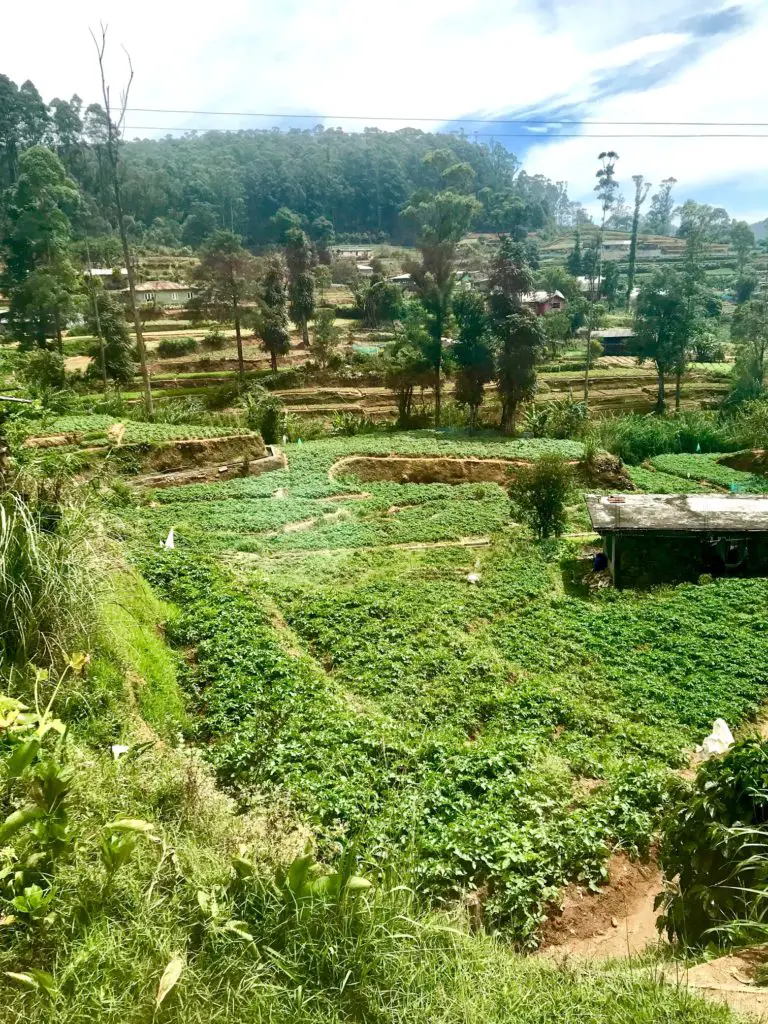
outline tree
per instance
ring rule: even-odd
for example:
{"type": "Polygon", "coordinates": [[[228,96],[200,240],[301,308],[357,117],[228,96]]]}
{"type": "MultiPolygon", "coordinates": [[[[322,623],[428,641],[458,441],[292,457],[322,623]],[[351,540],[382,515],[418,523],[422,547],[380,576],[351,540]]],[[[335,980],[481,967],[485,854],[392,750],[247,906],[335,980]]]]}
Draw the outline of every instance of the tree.
{"type": "Polygon", "coordinates": [[[478,412],[484,398],[484,386],[493,379],[495,369],[493,339],[485,303],[481,295],[468,289],[460,289],[453,299],[453,312],[458,328],[458,336],[453,349],[453,356],[457,365],[455,399],[461,405],[466,405],[469,410],[469,427],[472,432],[476,426],[478,412]]]}
{"type": "Polygon", "coordinates": [[[330,248],[333,243],[335,237],[335,233],[333,224],[327,217],[321,216],[314,219],[310,226],[310,235],[315,244],[319,263],[324,266],[329,267],[331,263],[331,253],[330,248]]]}
{"type": "Polygon", "coordinates": [[[567,258],[567,267],[568,271],[572,276],[577,277],[582,274],[582,266],[581,243],[580,231],[577,228],[574,234],[574,244],[572,249],[567,258]]]}
{"type": "Polygon", "coordinates": [[[356,306],[363,314],[364,323],[368,327],[376,327],[384,323],[391,323],[395,321],[402,315],[403,307],[403,294],[401,288],[396,284],[378,275],[361,281],[355,293],[356,306]]]}
{"type": "Polygon", "coordinates": [[[536,460],[531,467],[521,467],[518,471],[511,490],[513,499],[539,540],[563,534],[566,524],[566,504],[571,484],[571,471],[566,459],[556,455],[545,455],[536,460]]]}
{"type": "Polygon", "coordinates": [[[300,328],[304,345],[309,347],[308,321],[312,318],[315,308],[314,290],[315,282],[312,272],[312,250],[308,239],[303,230],[295,226],[288,229],[285,234],[285,253],[288,270],[289,283],[288,287],[289,307],[291,319],[300,328]]]}
{"type": "Polygon", "coordinates": [[[152,392],[141,319],[136,298],[134,273],[129,246],[123,207],[122,187],[120,179],[118,146],[121,138],[134,73],[130,57],[127,52],[129,75],[127,84],[121,95],[120,109],[116,122],[113,118],[110,97],[110,88],[106,81],[104,66],[107,30],[102,23],[100,42],[92,31],[91,33],[97,52],[104,105],[103,109],[105,134],[105,145],[115,205],[115,210],[127,274],[130,304],[132,311],[143,385],[145,412],[150,419],[153,414],[152,392]]]}
{"type": "Polygon", "coordinates": [[[601,286],[601,296],[606,299],[609,310],[613,309],[618,294],[620,281],[618,263],[612,261],[607,264],[601,286]]]}
{"type": "Polygon", "coordinates": [[[674,177],[669,177],[661,182],[658,192],[652,197],[649,212],[645,220],[645,231],[650,234],[668,236],[672,234],[672,215],[674,207],[674,201],[672,197],[672,190],[677,181],[674,177]]]}
{"type": "Polygon", "coordinates": [[[691,319],[684,281],[673,271],[657,271],[650,283],[643,285],[638,296],[635,317],[635,329],[640,362],[649,359],[654,362],[658,377],[658,392],[656,410],[659,414],[665,412],[665,375],[678,369],[683,364],[691,333],[691,319]]]}
{"type": "Polygon", "coordinates": [[[754,300],[737,307],[731,321],[731,336],[737,347],[736,355],[734,395],[738,400],[757,397],[764,392],[768,367],[768,305],[765,300],[754,300]]]}
{"type": "Polygon", "coordinates": [[[736,254],[738,275],[741,280],[744,276],[747,262],[750,255],[755,246],[755,236],[752,230],[746,222],[733,220],[731,227],[730,242],[736,254]]]}
{"type": "Polygon", "coordinates": [[[633,175],[632,179],[635,186],[635,198],[631,229],[631,237],[628,264],[626,298],[626,308],[629,309],[631,293],[634,285],[636,262],[637,244],[641,209],[651,187],[651,183],[645,181],[643,175],[633,175]]]}
{"type": "Polygon", "coordinates": [[[427,327],[431,342],[427,353],[434,370],[435,382],[435,427],[440,426],[443,364],[443,339],[449,322],[452,293],[455,285],[455,266],[456,246],[467,231],[481,205],[473,197],[449,191],[445,191],[432,195],[415,196],[403,214],[416,225],[418,246],[421,253],[421,263],[412,263],[408,265],[417,293],[426,313],[427,327]]]}
{"type": "Polygon", "coordinates": [[[69,254],[72,230],[70,216],[78,206],[79,194],[75,184],[68,176],[59,158],[51,150],[35,146],[23,152],[18,162],[18,177],[8,194],[8,227],[2,246],[5,262],[0,283],[9,296],[9,325],[21,342],[45,347],[48,338],[56,337],[61,351],[63,330],[77,287],[76,276],[69,254]]]}
{"type": "Polygon", "coordinates": [[[332,273],[329,265],[319,263],[314,269],[315,284],[319,295],[319,299],[321,306],[325,300],[325,293],[332,283],[332,273]]]}
{"type": "Polygon", "coordinates": [[[526,261],[523,247],[506,237],[502,242],[490,268],[488,301],[490,325],[497,342],[497,384],[502,406],[501,426],[505,433],[514,433],[519,405],[533,396],[536,386],[535,366],[546,344],[546,336],[540,319],[521,306],[522,295],[530,291],[533,285],[533,275],[526,261]]]}
{"type": "Polygon", "coordinates": [[[279,356],[286,355],[290,350],[290,336],[287,306],[287,299],[284,264],[279,257],[273,256],[268,261],[261,289],[261,307],[256,316],[256,332],[262,342],[262,348],[270,354],[272,371],[277,373],[277,361],[279,356]]]}
{"type": "MultiPolygon", "coordinates": [[[[601,291],[602,265],[602,253],[606,219],[608,214],[615,204],[618,190],[618,183],[615,179],[615,164],[619,156],[613,151],[605,151],[599,154],[600,166],[596,173],[597,183],[594,189],[600,202],[601,210],[601,222],[597,242],[597,293],[595,297],[599,299],[601,291]]],[[[584,402],[588,407],[589,393],[589,379],[591,364],[592,349],[591,342],[591,318],[587,317],[586,360],[584,383],[584,402]]]]}
{"type": "Polygon", "coordinates": [[[94,353],[97,360],[104,359],[104,374],[114,382],[117,388],[132,382],[136,370],[131,353],[131,344],[123,306],[110,294],[102,290],[94,292],[94,302],[86,318],[86,325],[91,333],[100,333],[103,340],[103,350],[94,353]]]}
{"type": "Polygon", "coordinates": [[[429,354],[432,341],[427,322],[426,312],[418,301],[414,300],[407,305],[399,332],[394,344],[385,358],[384,371],[384,384],[395,394],[398,408],[398,425],[407,426],[411,423],[413,398],[416,388],[434,387],[434,366],[429,354]]]}
{"type": "Polygon", "coordinates": [[[230,231],[220,230],[209,238],[200,253],[200,261],[193,273],[193,280],[198,286],[199,290],[188,306],[193,318],[205,317],[221,322],[234,322],[238,357],[238,372],[242,380],[244,376],[244,360],[241,328],[245,311],[244,304],[256,297],[256,284],[257,268],[255,258],[241,245],[241,240],[230,231]]]}
{"type": "Polygon", "coordinates": [[[321,369],[326,369],[330,357],[339,344],[341,336],[341,331],[335,324],[335,311],[331,309],[321,309],[316,316],[310,350],[312,356],[316,361],[321,369]]]}

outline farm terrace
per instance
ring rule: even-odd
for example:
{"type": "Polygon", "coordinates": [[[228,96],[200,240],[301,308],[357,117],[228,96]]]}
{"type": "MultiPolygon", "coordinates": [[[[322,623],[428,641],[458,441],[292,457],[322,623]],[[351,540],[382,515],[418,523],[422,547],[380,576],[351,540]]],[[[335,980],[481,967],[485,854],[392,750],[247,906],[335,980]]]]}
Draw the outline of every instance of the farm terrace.
{"type": "Polygon", "coordinates": [[[726,572],[745,575],[768,574],[768,497],[759,496],[704,494],[628,494],[604,496],[589,493],[585,498],[593,529],[603,537],[608,564],[616,587],[629,580],[652,583],[690,577],[705,569],[718,573],[726,572]]]}

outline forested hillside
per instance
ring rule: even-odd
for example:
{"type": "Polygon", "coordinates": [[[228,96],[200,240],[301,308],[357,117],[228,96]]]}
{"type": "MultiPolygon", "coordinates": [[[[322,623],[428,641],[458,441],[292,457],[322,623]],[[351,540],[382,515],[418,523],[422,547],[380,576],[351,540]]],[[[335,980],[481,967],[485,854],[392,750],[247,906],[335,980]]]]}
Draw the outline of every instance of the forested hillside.
{"type": "MultiPolygon", "coordinates": [[[[409,128],[390,133],[372,129],[350,134],[320,127],[310,131],[253,130],[126,142],[123,153],[124,203],[134,241],[155,245],[196,245],[216,227],[231,228],[253,246],[273,239],[272,216],[283,206],[299,214],[318,238],[333,226],[337,236],[363,236],[378,240],[407,241],[408,226],[398,216],[416,190],[469,184],[483,204],[476,230],[539,229],[554,221],[555,212],[569,205],[563,184],[523,172],[516,157],[500,145],[480,146],[459,135],[432,134],[409,128]]],[[[84,109],[78,96],[45,104],[32,82],[19,87],[0,74],[0,190],[14,182],[20,152],[33,145],[51,145],[80,186],[88,204],[80,227],[93,236],[111,232],[113,204],[104,151],[105,119],[103,108],[94,104],[84,109]]]]}

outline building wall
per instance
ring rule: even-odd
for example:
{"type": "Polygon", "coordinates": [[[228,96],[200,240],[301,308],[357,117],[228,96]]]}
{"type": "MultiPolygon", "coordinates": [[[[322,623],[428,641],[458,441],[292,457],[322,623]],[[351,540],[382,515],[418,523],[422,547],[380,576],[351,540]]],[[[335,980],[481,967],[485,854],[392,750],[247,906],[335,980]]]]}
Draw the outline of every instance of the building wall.
{"type": "Polygon", "coordinates": [[[185,305],[194,294],[188,289],[180,289],[177,291],[165,291],[147,292],[139,290],[136,293],[137,301],[141,303],[152,303],[164,307],[185,305]]]}
{"type": "Polygon", "coordinates": [[[740,565],[725,566],[720,553],[705,538],[696,535],[666,536],[650,533],[636,536],[620,535],[614,554],[614,536],[604,537],[604,546],[617,586],[647,587],[658,584],[695,581],[703,574],[709,573],[715,576],[768,576],[768,534],[753,534],[744,538],[746,557],[740,565]]]}

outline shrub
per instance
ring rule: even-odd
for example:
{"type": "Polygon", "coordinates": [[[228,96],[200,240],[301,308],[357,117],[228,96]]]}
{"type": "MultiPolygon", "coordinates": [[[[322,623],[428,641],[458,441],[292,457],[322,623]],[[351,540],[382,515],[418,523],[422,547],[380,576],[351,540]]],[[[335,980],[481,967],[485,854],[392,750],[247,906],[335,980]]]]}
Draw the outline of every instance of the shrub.
{"type": "Polygon", "coordinates": [[[244,396],[243,403],[245,407],[246,421],[248,429],[260,431],[265,444],[275,444],[280,440],[283,417],[283,407],[278,398],[270,394],[264,387],[256,386],[244,396]]]}
{"type": "Polygon", "coordinates": [[[167,358],[185,355],[198,350],[199,345],[196,339],[189,337],[184,338],[166,338],[161,340],[157,347],[157,354],[162,358],[167,358]]]}
{"type": "Polygon", "coordinates": [[[572,473],[567,461],[557,455],[545,455],[539,459],[530,467],[524,467],[519,471],[512,487],[512,496],[523,516],[539,539],[558,536],[564,531],[566,523],[565,505],[571,484],[572,473]]]}
{"type": "Polygon", "coordinates": [[[687,412],[680,415],[665,417],[653,414],[647,415],[634,414],[602,420],[598,426],[599,441],[602,447],[617,455],[629,464],[638,464],[655,455],[668,453],[719,452],[733,450],[739,446],[734,440],[727,421],[719,420],[713,413],[699,412],[687,412]]]}
{"type": "Polygon", "coordinates": [[[539,406],[531,405],[527,413],[525,423],[526,430],[530,431],[534,437],[549,437],[561,439],[578,436],[587,420],[587,410],[584,402],[570,397],[549,402],[539,406]]]}
{"type": "Polygon", "coordinates": [[[25,355],[19,361],[16,372],[21,381],[36,395],[49,390],[63,388],[65,380],[64,360],[59,353],[47,350],[38,349],[25,355]]]}
{"type": "Polygon", "coordinates": [[[200,346],[203,350],[210,351],[221,351],[226,347],[228,339],[224,335],[217,331],[213,331],[202,339],[200,346]]]}
{"type": "Polygon", "coordinates": [[[766,926],[760,923],[768,907],[768,743],[750,739],[736,744],[723,758],[711,758],[700,766],[692,790],[684,789],[665,826],[660,849],[661,864],[668,879],[675,879],[658,901],[665,911],[659,922],[670,938],[691,947],[736,940],[751,941],[757,933],[765,937],[766,926]]]}

